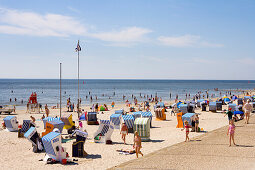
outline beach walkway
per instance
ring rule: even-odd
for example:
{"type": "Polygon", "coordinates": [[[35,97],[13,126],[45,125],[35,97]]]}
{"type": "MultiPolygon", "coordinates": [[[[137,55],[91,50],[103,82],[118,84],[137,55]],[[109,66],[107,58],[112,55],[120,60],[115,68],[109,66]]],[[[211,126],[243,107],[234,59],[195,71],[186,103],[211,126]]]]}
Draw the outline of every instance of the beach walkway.
{"type": "Polygon", "coordinates": [[[184,142],[168,147],[147,155],[138,159],[129,161],[111,169],[197,169],[255,169],[255,116],[252,116],[248,125],[241,121],[235,123],[236,127],[235,140],[237,146],[233,146],[229,147],[229,137],[225,134],[227,134],[227,126],[221,128],[200,136],[194,138],[189,142],[184,142]]]}

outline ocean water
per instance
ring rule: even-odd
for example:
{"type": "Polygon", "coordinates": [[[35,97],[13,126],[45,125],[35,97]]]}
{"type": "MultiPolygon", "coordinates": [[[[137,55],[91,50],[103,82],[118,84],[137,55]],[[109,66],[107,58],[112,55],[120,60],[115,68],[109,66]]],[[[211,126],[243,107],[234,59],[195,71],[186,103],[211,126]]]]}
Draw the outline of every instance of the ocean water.
{"type": "MultiPolygon", "coordinates": [[[[209,90],[209,95],[214,94],[219,97],[219,91],[217,92],[212,89],[217,88],[221,90],[233,89],[241,89],[246,90],[255,88],[255,81],[224,80],[98,80],[80,80],[80,96],[83,104],[91,104],[90,95],[94,98],[93,103],[98,103],[102,104],[105,103],[109,104],[113,101],[117,103],[123,102],[123,95],[125,95],[127,99],[132,100],[132,94],[138,98],[138,101],[144,101],[144,96],[151,95],[160,97],[164,100],[170,100],[170,92],[172,97],[171,99],[174,100],[178,93],[179,99],[184,99],[186,95],[190,93],[191,96],[195,95],[198,91],[202,91],[209,90]],[[98,101],[94,100],[97,95],[98,101]],[[86,95],[89,98],[86,100],[86,95]],[[142,99],[140,96],[141,92],[142,99]]],[[[59,103],[59,93],[60,89],[59,80],[55,79],[0,79],[0,105],[16,104],[17,106],[22,105],[20,100],[24,100],[23,107],[26,103],[31,93],[36,92],[38,96],[38,102],[44,105],[46,103],[51,106],[59,103]],[[16,97],[17,102],[13,102],[16,97]],[[11,97],[12,102],[9,101],[11,97]]],[[[64,79],[62,82],[62,105],[66,104],[67,97],[70,97],[72,102],[76,103],[78,94],[77,90],[78,84],[77,80],[73,79],[64,79]]],[[[222,95],[226,94],[222,91],[222,95]]]]}

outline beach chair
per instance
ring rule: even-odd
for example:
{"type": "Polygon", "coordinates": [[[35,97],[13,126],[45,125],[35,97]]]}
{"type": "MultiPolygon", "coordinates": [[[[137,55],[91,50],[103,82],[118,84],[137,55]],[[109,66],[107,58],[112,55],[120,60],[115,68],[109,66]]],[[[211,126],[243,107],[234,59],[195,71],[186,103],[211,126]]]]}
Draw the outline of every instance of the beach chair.
{"type": "Polygon", "coordinates": [[[134,119],[139,118],[142,116],[142,112],[140,111],[138,112],[133,112],[132,114],[134,117],[134,119]]]}
{"type": "Polygon", "coordinates": [[[72,157],[83,157],[87,156],[87,154],[84,149],[84,145],[88,135],[88,133],[80,130],[75,130],[72,135],[72,136],[75,135],[76,135],[76,140],[77,141],[73,142],[72,147],[72,157]]]}
{"type": "Polygon", "coordinates": [[[17,117],[15,116],[8,116],[3,119],[7,130],[11,132],[12,132],[18,131],[18,124],[17,117]]]}
{"type": "Polygon", "coordinates": [[[148,118],[137,118],[134,123],[134,132],[137,131],[139,135],[140,136],[142,141],[149,141],[150,139],[150,119],[148,118]]]}
{"type": "Polygon", "coordinates": [[[30,126],[31,120],[23,120],[23,124],[21,129],[18,130],[18,136],[19,138],[24,137],[24,134],[29,130],[30,126]]]}
{"type": "Polygon", "coordinates": [[[111,125],[110,120],[100,120],[99,128],[98,129],[94,135],[94,141],[95,143],[99,143],[112,144],[111,136],[114,130],[114,128],[112,124],[111,125]]]}
{"type": "Polygon", "coordinates": [[[166,119],[165,109],[161,108],[157,108],[155,111],[156,120],[159,121],[167,120],[166,119]]]}
{"type": "Polygon", "coordinates": [[[124,123],[125,121],[125,125],[126,124],[128,128],[128,132],[131,133],[133,133],[133,127],[135,119],[134,119],[133,115],[122,115],[121,119],[121,123],[120,124],[124,123]]]}
{"type": "Polygon", "coordinates": [[[209,111],[214,112],[216,112],[217,108],[216,102],[210,102],[209,105],[209,111]]]}
{"type": "Polygon", "coordinates": [[[184,122],[187,121],[188,121],[188,122],[191,127],[192,123],[192,120],[196,119],[195,118],[195,113],[187,113],[183,115],[182,118],[183,126],[184,128],[184,122]]]}
{"type": "Polygon", "coordinates": [[[218,111],[222,111],[222,101],[216,101],[216,110],[218,111]]]}
{"type": "Polygon", "coordinates": [[[121,114],[112,114],[110,117],[110,121],[112,125],[113,125],[115,129],[120,129],[120,124],[121,114]]]}
{"type": "Polygon", "coordinates": [[[55,121],[56,120],[60,120],[60,118],[58,116],[57,118],[53,117],[47,117],[43,119],[44,127],[45,130],[46,126],[46,122],[55,121]]]}
{"type": "Polygon", "coordinates": [[[180,104],[179,106],[180,112],[184,113],[182,114],[188,113],[188,104],[180,104]]]}
{"type": "Polygon", "coordinates": [[[54,125],[50,124],[52,123],[46,122],[46,131],[44,132],[42,132],[42,137],[53,131],[54,127],[54,125]]]}
{"type": "Polygon", "coordinates": [[[150,120],[150,127],[152,127],[152,113],[150,112],[142,112],[141,114],[142,118],[149,118],[150,120]]]}
{"type": "Polygon", "coordinates": [[[97,116],[97,112],[88,112],[87,117],[87,124],[90,125],[98,125],[97,116]]]}
{"type": "Polygon", "coordinates": [[[63,159],[67,159],[66,149],[61,146],[61,134],[56,132],[51,132],[42,137],[42,142],[45,149],[46,155],[44,159],[43,160],[47,162],[49,159],[50,158],[55,160],[58,161],[62,162],[63,159]]]}
{"type": "Polygon", "coordinates": [[[72,114],[69,115],[65,117],[66,116],[61,117],[61,121],[64,122],[64,129],[68,130],[69,129],[73,127],[74,125],[75,127],[75,123],[74,123],[72,118],[72,114]]]}
{"type": "Polygon", "coordinates": [[[180,112],[176,114],[177,118],[177,123],[178,123],[176,127],[177,128],[183,128],[184,127],[183,124],[182,118],[183,114],[184,113],[180,112]]]}
{"type": "Polygon", "coordinates": [[[124,109],[119,109],[121,110],[117,110],[116,109],[115,114],[120,114],[124,115],[125,113],[124,114],[124,109]]]}
{"type": "Polygon", "coordinates": [[[197,103],[197,107],[201,107],[201,103],[205,101],[204,99],[199,99],[198,101],[197,99],[196,105],[197,103]]]}
{"type": "Polygon", "coordinates": [[[37,153],[43,151],[43,147],[41,139],[39,136],[35,127],[30,127],[28,131],[24,134],[24,137],[28,139],[32,144],[33,148],[33,152],[37,153]]]}

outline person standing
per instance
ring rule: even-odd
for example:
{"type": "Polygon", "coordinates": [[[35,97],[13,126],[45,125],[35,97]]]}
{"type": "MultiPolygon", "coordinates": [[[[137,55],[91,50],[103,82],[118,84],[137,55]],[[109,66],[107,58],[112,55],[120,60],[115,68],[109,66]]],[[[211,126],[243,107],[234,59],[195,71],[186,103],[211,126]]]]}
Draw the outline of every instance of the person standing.
{"type": "Polygon", "coordinates": [[[249,122],[250,114],[252,110],[252,105],[248,102],[250,102],[249,98],[244,106],[245,116],[245,120],[246,118],[245,123],[248,124],[249,122]]]}
{"type": "Polygon", "coordinates": [[[127,134],[128,136],[128,128],[126,124],[125,125],[125,121],[122,125],[120,134],[122,135],[122,139],[124,142],[125,145],[126,143],[126,138],[125,140],[126,136],[127,134]]]}
{"type": "Polygon", "coordinates": [[[233,115],[232,108],[229,108],[228,111],[224,117],[227,115],[228,115],[228,119],[229,121],[232,120],[233,115]]]}
{"type": "Polygon", "coordinates": [[[47,104],[45,106],[46,117],[49,117],[49,110],[47,104]]]}
{"type": "Polygon", "coordinates": [[[228,130],[227,135],[229,135],[229,146],[231,146],[231,138],[232,140],[234,145],[236,145],[234,140],[235,128],[234,122],[233,118],[230,122],[228,130]]]}
{"type": "Polygon", "coordinates": [[[140,150],[142,147],[141,142],[142,144],[141,139],[141,137],[139,135],[137,131],[135,132],[134,141],[133,148],[134,148],[136,153],[136,157],[138,158],[138,154],[141,154],[143,156],[142,152],[140,150]]]}

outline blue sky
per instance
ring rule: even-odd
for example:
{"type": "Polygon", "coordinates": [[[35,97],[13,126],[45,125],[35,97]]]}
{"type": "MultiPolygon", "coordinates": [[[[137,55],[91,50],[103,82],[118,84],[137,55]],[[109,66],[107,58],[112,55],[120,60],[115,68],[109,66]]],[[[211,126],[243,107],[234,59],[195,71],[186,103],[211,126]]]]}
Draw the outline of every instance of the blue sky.
{"type": "Polygon", "coordinates": [[[127,79],[237,79],[254,80],[255,50],[255,21],[255,1],[249,0],[228,0],[224,1],[186,0],[157,0],[135,0],[121,1],[117,0],[99,1],[73,0],[0,0],[0,55],[1,61],[0,78],[59,78],[59,63],[63,62],[63,78],[77,78],[77,54],[74,49],[79,38],[82,50],[80,54],[80,78],[127,79]]]}

